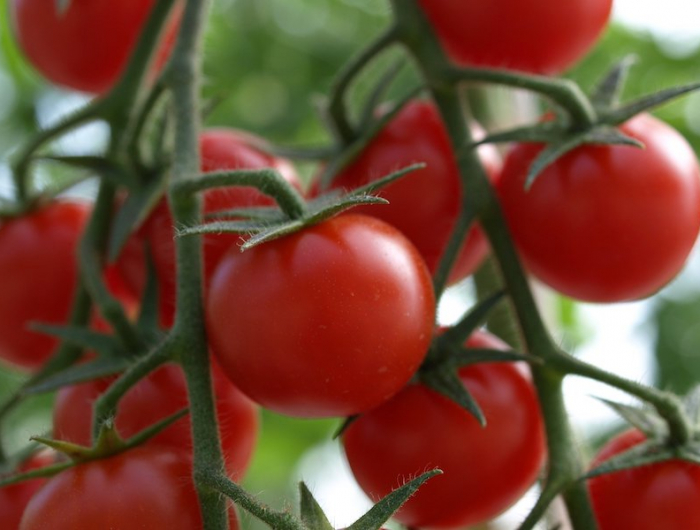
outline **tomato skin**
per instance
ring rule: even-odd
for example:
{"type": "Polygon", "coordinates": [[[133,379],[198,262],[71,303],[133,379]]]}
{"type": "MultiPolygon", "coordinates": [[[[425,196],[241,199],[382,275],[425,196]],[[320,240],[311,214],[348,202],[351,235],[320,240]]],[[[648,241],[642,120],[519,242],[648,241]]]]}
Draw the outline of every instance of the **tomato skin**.
{"type": "Polygon", "coordinates": [[[697,238],[700,227],[700,170],[692,149],[677,131],[649,115],[640,115],[620,126],[622,132],[643,142],[646,149],[616,145],[579,147],[545,169],[528,191],[523,190],[526,170],[542,148],[539,144],[519,144],[507,155],[499,185],[499,195],[513,238],[528,269],[538,278],[559,292],[576,299],[594,302],[613,302],[639,299],[654,293],[672,279],[682,268],[697,238]]]}
{"type": "MultiPolygon", "coordinates": [[[[432,273],[436,270],[459,214],[461,206],[462,187],[458,168],[445,127],[434,104],[424,100],[414,100],[407,104],[378,134],[355,160],[335,177],[332,184],[332,188],[351,189],[365,185],[392,172],[418,162],[425,162],[426,167],[382,188],[377,194],[389,201],[389,205],[356,206],[352,211],[379,218],[401,230],[418,249],[432,273]]],[[[450,276],[450,281],[455,282],[471,274],[479,265],[488,251],[488,244],[482,230],[476,226],[470,230],[450,276]]],[[[494,181],[500,169],[500,159],[493,146],[484,146],[478,150],[491,181],[494,181]]]]}
{"type": "Polygon", "coordinates": [[[18,218],[3,221],[0,226],[0,359],[25,369],[35,370],[48,358],[58,343],[57,339],[28,329],[32,322],[63,324],[68,319],[77,279],[78,269],[76,255],[79,241],[90,212],[90,205],[85,202],[57,200],[18,218]]]}
{"type": "MultiPolygon", "coordinates": [[[[589,479],[588,483],[591,499],[599,530],[616,530],[627,528],[638,530],[668,530],[684,528],[700,528],[700,466],[679,460],[669,461],[611,473],[589,479]]],[[[646,437],[637,429],[630,429],[616,436],[606,444],[596,456],[590,468],[593,468],[616,455],[644,441],[646,437]]]]}
{"type": "MultiPolygon", "coordinates": [[[[6,530],[14,530],[18,528],[23,513],[26,506],[36,492],[46,481],[46,479],[33,479],[0,488],[0,520],[6,530]]],[[[50,453],[45,452],[38,453],[33,456],[19,468],[19,472],[25,472],[45,466],[53,463],[50,453]]]]}
{"type": "Polygon", "coordinates": [[[287,415],[303,417],[347,416],[369,409],[392,396],[408,381],[420,364],[430,343],[435,315],[435,300],[428,271],[416,250],[400,232],[380,220],[362,215],[347,214],[332,218],[290,235],[241,252],[235,247],[223,258],[211,281],[206,304],[206,320],[211,349],[232,382],[252,399],[265,407],[287,415]]]}
{"type": "MultiPolygon", "coordinates": [[[[127,438],[188,406],[186,383],[180,366],[169,364],[153,372],[127,392],[119,404],[115,421],[116,427],[121,436],[127,438]]],[[[235,480],[241,480],[251,461],[259,428],[259,417],[257,407],[227,380],[218,367],[213,366],[213,376],[217,415],[219,421],[222,447],[229,475],[235,480]]],[[[59,439],[83,445],[91,445],[91,420],[94,401],[103,393],[112,381],[108,379],[102,379],[62,388],[57,394],[53,415],[54,435],[59,439]]],[[[192,451],[191,423],[188,418],[182,418],[146,443],[150,445],[179,450],[192,451]]]]}
{"type": "Polygon", "coordinates": [[[475,0],[467,1],[445,0],[418,0],[449,57],[458,65],[510,69],[533,73],[552,75],[560,73],[570,67],[592,47],[610,17],[613,0],[571,0],[560,2],[537,0],[525,2],[521,0],[475,0]]]}
{"type": "MultiPolygon", "coordinates": [[[[154,265],[157,274],[161,320],[166,328],[172,324],[175,310],[176,268],[174,234],[174,223],[168,202],[164,197],[156,206],[144,224],[129,242],[119,264],[125,278],[135,290],[141,291],[145,283],[145,269],[142,243],[147,242],[152,252],[154,265]]],[[[232,129],[214,128],[204,131],[200,136],[201,166],[202,172],[224,171],[228,170],[273,168],[299,190],[301,185],[294,168],[288,160],[268,155],[254,146],[260,139],[251,134],[232,129]]],[[[248,185],[213,189],[204,193],[204,214],[238,208],[274,205],[274,200],[248,185]]],[[[206,285],[216,266],[228,249],[241,243],[241,235],[229,233],[203,235],[204,271],[206,285]]]]}
{"type": "MultiPolygon", "coordinates": [[[[488,425],[481,429],[476,419],[453,402],[421,384],[411,384],[387,402],[361,416],[350,425],[343,435],[345,452],[354,476],[364,491],[373,499],[382,497],[400,485],[408,477],[413,477],[437,466],[444,472],[423,485],[395,516],[402,524],[413,528],[436,527],[468,527],[493,518],[514,503],[534,482],[542,465],[545,451],[543,426],[535,391],[529,379],[518,366],[507,363],[484,363],[462,368],[459,373],[460,378],[482,408],[488,425]]],[[[468,340],[467,347],[505,348],[504,343],[492,336],[479,331],[468,340]]]]}
{"type": "MultiPolygon", "coordinates": [[[[88,462],[69,469],[52,478],[32,499],[27,506],[18,530],[46,530],[48,521],[52,530],[94,530],[98,529],[123,530],[166,528],[170,530],[195,530],[203,528],[200,509],[192,478],[191,462],[186,455],[150,447],[139,447],[108,458],[88,462]]],[[[238,525],[234,509],[229,506],[229,524],[231,529],[236,530],[238,525]]]]}
{"type": "MultiPolygon", "coordinates": [[[[71,0],[65,13],[59,13],[54,0],[12,0],[10,7],[13,25],[18,42],[31,63],[41,74],[54,83],[80,91],[92,93],[102,93],[110,89],[124,69],[137,41],[140,32],[154,4],[154,0],[112,2],[108,0],[71,0]]],[[[174,43],[180,16],[178,12],[167,25],[162,45],[156,56],[156,69],[163,66],[174,43]]]]}

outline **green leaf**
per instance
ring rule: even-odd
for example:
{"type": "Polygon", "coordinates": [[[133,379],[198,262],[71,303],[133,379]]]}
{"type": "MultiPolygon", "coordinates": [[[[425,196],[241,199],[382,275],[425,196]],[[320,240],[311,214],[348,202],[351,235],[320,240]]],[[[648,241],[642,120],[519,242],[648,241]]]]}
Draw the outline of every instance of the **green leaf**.
{"type": "Polygon", "coordinates": [[[77,364],[70,367],[48,377],[28,387],[23,391],[27,394],[39,394],[53,391],[66,386],[93,380],[120,373],[124,371],[129,365],[129,361],[124,358],[100,357],[93,361],[77,364]]]}
{"type": "Polygon", "coordinates": [[[596,398],[614,411],[628,423],[643,432],[648,439],[664,439],[668,432],[668,428],[667,424],[655,411],[631,406],[619,403],[602,398],[596,398]]]}
{"type": "Polygon", "coordinates": [[[439,469],[433,469],[413,479],[384,497],[365,514],[346,529],[348,530],[379,530],[386,521],[428,480],[442,473],[439,469]]]}
{"type": "Polygon", "coordinates": [[[501,290],[494,293],[481,301],[467,312],[458,323],[444,331],[444,332],[438,339],[438,343],[449,343],[460,346],[463,344],[472,333],[485,323],[490,313],[504,298],[505,294],[505,290],[501,290]]]}
{"type": "Polygon", "coordinates": [[[106,356],[115,357],[120,355],[123,351],[119,342],[111,335],[95,331],[88,328],[77,326],[65,326],[36,323],[30,326],[33,330],[56,337],[64,341],[89,350],[93,350],[106,356]]]}
{"type": "Polygon", "coordinates": [[[675,459],[676,457],[675,452],[671,449],[659,446],[657,442],[651,441],[646,441],[631,448],[602,463],[591,470],[584,477],[586,479],[615,472],[653,464],[675,459]]]}
{"type": "Polygon", "coordinates": [[[302,520],[306,529],[311,530],[335,530],[331,524],[322,509],[304,482],[300,482],[299,487],[300,491],[301,513],[302,520]]]}
{"type": "Polygon", "coordinates": [[[387,200],[377,196],[371,195],[356,195],[352,194],[341,198],[338,202],[332,203],[316,211],[311,211],[304,220],[304,225],[309,225],[318,223],[355,206],[376,204],[380,205],[390,204],[387,200]]]}
{"type": "Polygon", "coordinates": [[[531,165],[528,171],[524,188],[528,189],[532,186],[537,177],[551,164],[569,152],[583,144],[588,132],[566,136],[548,145],[540,152],[531,165]]]}
{"type": "Polygon", "coordinates": [[[700,89],[700,83],[693,83],[688,85],[666,89],[640,98],[628,103],[621,107],[601,115],[601,121],[611,125],[620,125],[639,113],[645,112],[678,98],[679,97],[696,91],[700,89]]]}
{"type": "Polygon", "coordinates": [[[620,61],[604,76],[602,80],[594,90],[590,99],[595,107],[601,109],[607,109],[617,105],[620,96],[631,67],[637,62],[638,58],[634,55],[628,55],[620,61]]]}
{"type": "Polygon", "coordinates": [[[241,245],[241,250],[244,251],[263,243],[271,240],[276,239],[295,232],[301,229],[306,224],[300,220],[294,220],[259,232],[248,239],[241,245]]]}
{"type": "Polygon", "coordinates": [[[481,409],[471,394],[462,382],[454,369],[442,366],[436,369],[427,371],[420,376],[421,382],[433,390],[446,397],[454,402],[472,415],[479,423],[482,427],[486,427],[486,419],[481,409]]]}

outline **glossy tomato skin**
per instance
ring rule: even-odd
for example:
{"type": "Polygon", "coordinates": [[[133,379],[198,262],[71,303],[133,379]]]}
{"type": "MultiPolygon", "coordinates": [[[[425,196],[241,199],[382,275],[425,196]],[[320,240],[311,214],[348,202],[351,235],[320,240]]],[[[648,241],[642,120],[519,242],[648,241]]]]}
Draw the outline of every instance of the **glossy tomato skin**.
{"type": "MultiPolygon", "coordinates": [[[[90,93],[102,93],[110,89],[124,69],[150,12],[155,4],[153,0],[111,2],[107,0],[71,0],[65,12],[59,12],[56,2],[49,0],[12,0],[10,6],[13,25],[18,43],[33,66],[50,81],[69,88],[90,93]]],[[[161,47],[156,57],[156,68],[163,66],[175,40],[180,8],[168,26],[161,47]]]]}
{"type": "Polygon", "coordinates": [[[80,238],[90,213],[90,205],[85,202],[61,200],[52,202],[23,216],[0,222],[0,359],[25,369],[35,370],[48,358],[58,343],[57,339],[28,329],[32,322],[64,324],[68,319],[78,274],[76,253],[80,238]]]}
{"type": "MultiPolygon", "coordinates": [[[[122,530],[146,529],[197,530],[203,528],[200,508],[191,475],[191,464],[187,455],[151,447],[138,447],[127,452],[103,459],[88,462],[69,469],[52,478],[32,499],[26,508],[18,530],[95,530],[99,529],[122,530]]],[[[233,508],[229,506],[229,525],[232,530],[238,529],[237,519],[233,508]]]]}
{"type": "MultiPolygon", "coordinates": [[[[416,171],[380,190],[378,194],[391,204],[355,207],[352,212],[377,217],[401,230],[418,249],[432,273],[436,270],[459,214],[461,206],[462,187],[458,168],[445,127],[434,104],[425,100],[415,100],[408,103],[377,135],[354,161],[334,178],[332,188],[351,189],[362,186],[414,163],[425,163],[427,167],[416,171]]],[[[488,245],[482,230],[476,226],[470,230],[450,276],[452,283],[473,273],[488,252],[488,245]]],[[[492,145],[479,148],[480,158],[493,182],[500,171],[500,159],[492,145]]]]}
{"type": "Polygon", "coordinates": [[[445,0],[418,0],[448,55],[456,64],[467,66],[501,68],[548,75],[558,74],[570,67],[592,47],[610,17],[613,0],[568,0],[564,2],[554,2],[550,0],[475,0],[467,1],[445,0]]]}
{"type": "MultiPolygon", "coordinates": [[[[0,488],[0,522],[2,522],[2,528],[9,530],[17,530],[25,508],[28,503],[36,492],[47,480],[42,478],[24,481],[16,484],[0,488]]],[[[45,466],[50,465],[53,461],[49,453],[43,452],[35,455],[20,467],[19,472],[25,472],[45,466]]]]}
{"type": "MultiPolygon", "coordinates": [[[[345,452],[353,474],[364,491],[373,499],[381,498],[403,483],[407,477],[414,477],[432,468],[440,468],[444,473],[427,482],[395,515],[397,520],[412,528],[438,528],[469,527],[492,518],[506,509],[525,493],[535,480],[544,460],[545,447],[542,421],[535,391],[529,378],[519,366],[506,363],[484,363],[462,368],[459,373],[461,380],[482,408],[488,424],[483,429],[474,417],[440,394],[420,384],[411,384],[387,402],[361,416],[350,425],[343,435],[345,452]]],[[[504,344],[493,336],[480,332],[468,339],[467,347],[505,348],[504,344]]]]}
{"type": "Polygon", "coordinates": [[[595,302],[612,302],[634,300],[651,295],[672,279],[682,268],[696,240],[700,226],[700,171],[692,149],[677,131],[649,115],[639,115],[621,126],[622,132],[643,142],[646,149],[616,145],[579,147],[547,167],[527,191],[523,188],[527,168],[543,147],[537,144],[518,144],[507,156],[499,185],[499,195],[514,240],[527,267],[539,279],[561,293],[580,300],[595,302]]]}
{"type": "Polygon", "coordinates": [[[290,235],[241,252],[235,247],[223,258],[211,281],[206,304],[206,319],[211,348],[229,378],[252,399],[267,408],[290,416],[311,417],[347,416],[369,409],[393,395],[408,381],[420,364],[430,343],[435,313],[435,301],[429,274],[417,251],[400,232],[380,220],[362,215],[347,214],[332,218],[290,235]]]}
{"type": "MultiPolygon", "coordinates": [[[[700,466],[679,460],[672,460],[666,462],[649,465],[602,475],[588,481],[591,499],[599,530],[616,530],[629,528],[636,530],[667,530],[700,528],[700,466]]],[[[639,430],[631,429],[616,436],[604,446],[595,458],[591,466],[593,468],[616,455],[644,441],[645,437],[639,430]]]]}
{"type": "MultiPolygon", "coordinates": [[[[133,288],[140,291],[145,283],[143,243],[147,242],[151,250],[158,281],[160,310],[162,323],[166,326],[171,326],[175,310],[175,295],[176,279],[174,231],[174,223],[168,202],[164,197],[156,206],[144,224],[129,242],[119,262],[124,276],[133,288]]],[[[248,133],[232,129],[216,128],[204,131],[200,136],[201,172],[271,168],[276,170],[297,189],[302,189],[295,169],[288,160],[266,154],[256,146],[260,139],[248,133]]],[[[204,193],[204,213],[210,213],[238,208],[275,205],[273,200],[252,187],[239,186],[213,189],[204,193]]],[[[203,238],[205,284],[220,260],[230,248],[238,245],[241,240],[240,234],[223,233],[219,234],[207,234],[203,238]]]]}
{"type": "MultiPolygon", "coordinates": [[[[115,420],[116,427],[121,436],[127,438],[188,406],[186,383],[180,367],[173,365],[165,365],[152,373],[132,388],[119,403],[115,420]]],[[[259,428],[259,416],[257,406],[232,385],[215,365],[212,373],[216,400],[216,408],[224,457],[229,475],[235,480],[241,480],[251,461],[259,428]]],[[[95,401],[108,387],[112,380],[103,379],[62,388],[57,394],[53,416],[54,434],[56,438],[84,445],[91,445],[91,427],[92,407],[95,401]]],[[[147,442],[147,444],[168,449],[192,451],[191,423],[188,418],[182,418],[147,442]]]]}

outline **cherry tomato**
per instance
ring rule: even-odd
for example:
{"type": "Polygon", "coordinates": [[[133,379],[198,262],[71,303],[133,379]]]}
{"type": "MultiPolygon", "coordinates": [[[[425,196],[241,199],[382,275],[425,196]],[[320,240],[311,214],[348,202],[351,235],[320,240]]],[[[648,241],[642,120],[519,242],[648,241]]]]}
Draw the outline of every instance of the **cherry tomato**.
{"type": "MultiPolygon", "coordinates": [[[[162,323],[166,326],[172,325],[175,308],[176,269],[175,262],[174,223],[167,200],[163,197],[138,232],[127,245],[127,249],[119,263],[124,276],[133,288],[140,291],[145,283],[143,248],[143,240],[148,243],[152,252],[158,280],[160,306],[162,323]]],[[[301,186],[294,168],[289,161],[266,154],[254,145],[261,140],[252,135],[232,129],[209,129],[200,135],[201,171],[206,172],[232,170],[274,168],[288,181],[300,190],[301,186]]],[[[252,187],[239,186],[213,189],[204,193],[204,212],[208,213],[255,206],[272,206],[275,201],[252,187]]],[[[240,242],[241,236],[236,233],[207,234],[203,238],[205,284],[226,250],[240,242]]]]}
{"type": "Polygon", "coordinates": [[[610,17],[613,0],[569,0],[562,2],[547,0],[537,0],[525,2],[521,0],[476,0],[466,1],[444,0],[418,0],[421,6],[450,58],[459,65],[510,69],[550,75],[560,73],[572,65],[592,47],[610,17]]]}
{"type": "MultiPolygon", "coordinates": [[[[90,461],[64,471],[47,482],[35,495],[26,508],[18,530],[95,530],[99,529],[122,530],[146,529],[197,530],[203,528],[200,508],[192,479],[191,460],[184,454],[143,446],[103,459],[90,461]]],[[[238,529],[237,519],[233,507],[229,507],[229,525],[232,530],[238,529]]]]}
{"type": "MultiPolygon", "coordinates": [[[[690,528],[700,528],[700,466],[679,460],[672,460],[661,463],[653,464],[602,475],[589,480],[589,490],[599,530],[616,530],[627,528],[638,530],[650,530],[690,528]]],[[[592,463],[592,468],[644,441],[645,437],[639,430],[631,429],[616,436],[603,447],[592,463]]]]}
{"type": "MultiPolygon", "coordinates": [[[[124,69],[137,41],[140,32],[154,4],[154,0],[109,2],[104,0],[70,0],[65,12],[61,12],[55,0],[11,0],[10,9],[15,33],[20,46],[34,67],[49,80],[63,86],[90,93],[102,93],[110,89],[124,69]]],[[[179,10],[167,26],[162,45],[156,57],[156,68],[160,69],[165,62],[176,37],[179,15],[179,10]]]]}
{"type": "MultiPolygon", "coordinates": [[[[129,391],[119,403],[115,423],[119,434],[127,438],[188,406],[186,383],[181,369],[175,365],[165,365],[142,380],[129,391]]],[[[251,460],[258,432],[259,422],[257,407],[232,385],[215,365],[213,372],[217,412],[220,428],[222,446],[229,475],[235,480],[242,478],[251,460]]],[[[57,394],[53,415],[54,435],[59,439],[90,446],[91,440],[92,405],[113,380],[103,379],[62,388],[57,394]]],[[[191,424],[188,418],[183,418],[149,440],[148,444],[170,448],[192,450],[191,424]]]]}
{"type": "MultiPolygon", "coordinates": [[[[414,100],[406,105],[379,133],[353,162],[334,178],[332,187],[350,189],[360,187],[413,163],[422,162],[428,166],[380,189],[378,194],[389,201],[390,205],[373,205],[354,208],[352,212],[374,216],[393,225],[405,234],[417,248],[433,274],[437,268],[461,209],[461,181],[447,132],[434,105],[428,101],[414,100]]],[[[473,273],[487,253],[488,245],[482,230],[475,226],[470,231],[449,279],[454,282],[473,273]]],[[[500,169],[500,160],[493,146],[485,146],[478,151],[492,181],[500,169]]]]}
{"type": "Polygon", "coordinates": [[[435,301],[429,274],[419,254],[406,238],[393,227],[371,216],[345,214],[242,252],[235,247],[222,259],[212,279],[206,303],[206,319],[211,348],[228,377],[253,400],[268,408],[288,415],[306,417],[344,416],[367,410],[392,396],[408,381],[420,364],[430,343],[435,313],[435,301]]]}
{"type": "Polygon", "coordinates": [[[535,276],[559,292],[577,299],[594,302],[612,302],[638,299],[652,294],[672,279],[682,268],[696,240],[700,226],[700,170],[694,153],[682,136],[669,126],[648,115],[639,115],[621,126],[622,132],[643,142],[646,149],[620,145],[582,146],[563,156],[544,170],[528,191],[524,189],[525,176],[529,166],[542,149],[540,144],[518,144],[507,156],[499,184],[499,193],[512,235],[526,265],[535,276]]]}
{"type": "MultiPolygon", "coordinates": [[[[474,417],[449,399],[420,384],[410,384],[389,401],[362,415],[348,427],[343,436],[345,452],[353,474],[364,491],[374,500],[384,496],[410,478],[436,467],[444,474],[431,478],[395,515],[397,520],[411,528],[438,527],[468,527],[493,518],[514,503],[534,482],[542,465],[545,451],[543,425],[535,391],[529,379],[518,366],[507,363],[483,363],[459,369],[459,377],[485,413],[487,424],[483,429],[474,417]]],[[[491,335],[479,331],[466,342],[468,347],[505,348],[505,344],[491,335]]]]}
{"type": "MultiPolygon", "coordinates": [[[[3,528],[10,530],[15,530],[18,526],[26,505],[39,488],[47,481],[42,478],[29,480],[0,488],[0,520],[3,524],[3,528]]],[[[44,452],[36,454],[19,468],[18,472],[25,472],[49,465],[53,462],[52,458],[48,452],[44,452]]]]}
{"type": "Polygon", "coordinates": [[[62,200],[52,202],[23,216],[0,222],[0,358],[25,369],[36,369],[48,358],[58,343],[57,339],[28,329],[33,322],[64,324],[68,319],[77,279],[78,269],[76,256],[78,244],[90,211],[89,203],[62,200]]]}

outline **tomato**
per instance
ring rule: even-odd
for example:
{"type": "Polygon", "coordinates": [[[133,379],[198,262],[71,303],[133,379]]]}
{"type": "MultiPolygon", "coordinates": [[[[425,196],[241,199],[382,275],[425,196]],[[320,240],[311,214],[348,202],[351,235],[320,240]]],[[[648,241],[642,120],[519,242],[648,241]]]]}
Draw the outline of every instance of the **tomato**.
{"type": "MultiPolygon", "coordinates": [[[[424,162],[427,166],[381,189],[378,193],[391,204],[356,207],[351,212],[374,216],[391,224],[403,232],[417,248],[425,260],[431,272],[435,273],[461,209],[461,181],[447,132],[435,106],[428,101],[414,100],[406,105],[379,133],[353,162],[334,178],[332,188],[353,189],[367,184],[397,170],[417,162],[424,162]]],[[[488,244],[480,228],[474,226],[469,232],[451,275],[452,282],[462,279],[474,271],[487,253],[488,244]]],[[[478,151],[490,177],[494,179],[500,169],[500,160],[493,146],[485,146],[478,151]]]]}
{"type": "MultiPolygon", "coordinates": [[[[598,524],[599,530],[616,530],[626,528],[637,530],[656,530],[688,528],[700,528],[700,466],[679,460],[671,460],[665,462],[619,471],[592,478],[588,483],[593,507],[598,524]]],[[[644,441],[646,437],[637,429],[630,429],[616,436],[605,445],[597,455],[592,464],[592,468],[644,441]]]]}
{"type": "MultiPolygon", "coordinates": [[[[167,200],[163,197],[129,244],[119,264],[126,279],[135,290],[142,290],[145,280],[143,250],[143,240],[147,242],[153,254],[154,265],[157,272],[161,318],[165,326],[171,325],[175,309],[176,268],[175,259],[174,224],[167,200]]],[[[201,171],[207,172],[243,169],[260,169],[269,167],[277,170],[286,180],[300,190],[301,186],[294,168],[288,160],[266,154],[254,145],[261,140],[252,135],[232,129],[208,129],[200,135],[201,171]]],[[[209,213],[237,208],[274,205],[274,200],[252,187],[237,186],[213,189],[204,193],[204,212],[209,213]]],[[[205,284],[226,250],[240,242],[241,236],[236,233],[207,234],[203,238],[205,284]]]]}
{"type": "Polygon", "coordinates": [[[613,0],[569,0],[562,2],[547,0],[537,0],[525,2],[521,0],[478,0],[466,1],[444,0],[418,0],[449,57],[458,65],[512,69],[527,72],[552,75],[564,71],[584,55],[592,47],[610,17],[613,0]]]}
{"type": "MultiPolygon", "coordinates": [[[[191,462],[186,455],[143,446],[108,458],[88,462],[69,469],[52,478],[32,499],[27,506],[18,530],[94,530],[99,529],[122,530],[147,529],[194,530],[203,529],[200,509],[192,478],[191,462]]],[[[232,530],[239,528],[234,509],[229,507],[229,525],[232,530]]]]}
{"type": "MultiPolygon", "coordinates": [[[[3,528],[10,530],[15,530],[18,526],[26,505],[39,488],[46,482],[46,479],[40,478],[25,481],[0,488],[0,520],[3,524],[3,528]]],[[[19,472],[25,472],[52,464],[52,459],[49,452],[43,452],[36,454],[19,468],[19,472]]]]}
{"type": "MultiPolygon", "coordinates": [[[[11,0],[10,12],[16,36],[20,46],[33,66],[49,80],[63,86],[90,93],[103,93],[112,87],[124,69],[137,41],[139,35],[155,2],[151,0],[113,2],[105,0],[70,0],[66,12],[60,12],[55,0],[11,0]]],[[[160,69],[165,62],[176,37],[179,14],[168,23],[160,50],[156,57],[156,68],[160,69]]]]}
{"type": "Polygon", "coordinates": [[[391,397],[408,381],[420,364],[430,344],[435,314],[435,302],[429,273],[418,253],[406,238],[394,228],[371,216],[345,214],[242,252],[235,247],[223,258],[213,276],[205,305],[208,334],[212,351],[233,383],[256,402],[280,413],[303,417],[346,416],[366,410],[391,397]]]}
{"type": "MultiPolygon", "coordinates": [[[[482,363],[459,369],[460,379],[481,407],[488,423],[483,429],[474,417],[449,399],[420,384],[411,384],[387,402],[361,416],[348,427],[343,436],[345,452],[353,474],[364,491],[373,499],[382,498],[405,481],[435,467],[440,468],[444,473],[431,479],[396,513],[396,519],[408,527],[469,527],[490,519],[502,512],[523,495],[535,480],[542,465],[545,451],[543,425],[536,395],[530,380],[518,366],[508,363],[482,363]]],[[[466,342],[467,347],[506,348],[504,343],[492,336],[479,331],[466,342]]]]}
{"type": "MultiPolygon", "coordinates": [[[[118,432],[124,437],[129,437],[188,406],[186,383],[181,368],[176,365],[165,365],[152,373],[132,388],[119,403],[115,422],[118,432]]],[[[235,480],[241,479],[251,460],[258,432],[259,422],[257,407],[241,393],[223,376],[218,368],[214,366],[213,377],[215,390],[217,415],[219,422],[223,450],[229,475],[235,480]]],[[[59,439],[85,445],[91,445],[91,424],[93,403],[111,383],[112,379],[103,379],[62,388],[57,394],[53,415],[54,435],[59,439]]],[[[146,443],[167,448],[191,450],[192,442],[190,420],[184,417],[151,439],[146,443]]]]}
{"type": "Polygon", "coordinates": [[[507,155],[499,185],[501,201],[514,240],[526,265],[535,276],[561,293],[580,300],[595,302],[612,302],[638,299],[654,293],[674,277],[683,266],[696,240],[700,226],[700,172],[694,152],[681,135],[667,125],[648,115],[640,115],[622,125],[622,132],[643,142],[646,149],[617,145],[581,146],[556,161],[543,171],[528,191],[524,189],[525,176],[529,166],[542,149],[540,144],[519,144],[507,155]]]}
{"type": "Polygon", "coordinates": [[[76,256],[79,241],[90,212],[89,203],[61,200],[52,202],[21,217],[0,222],[0,358],[25,369],[36,369],[50,356],[58,341],[52,337],[30,330],[29,326],[35,322],[58,324],[66,323],[77,283],[78,268],[76,256]]]}

